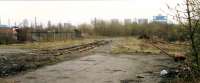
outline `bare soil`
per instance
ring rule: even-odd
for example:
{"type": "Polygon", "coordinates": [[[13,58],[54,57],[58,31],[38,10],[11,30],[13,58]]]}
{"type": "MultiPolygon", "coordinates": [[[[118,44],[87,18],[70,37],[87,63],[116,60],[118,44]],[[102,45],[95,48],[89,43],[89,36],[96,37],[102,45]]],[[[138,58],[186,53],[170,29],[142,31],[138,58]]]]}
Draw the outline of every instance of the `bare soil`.
{"type": "MultiPolygon", "coordinates": [[[[34,50],[30,48],[29,49],[15,48],[1,48],[2,50],[0,53],[0,77],[6,77],[12,75],[18,74],[18,73],[26,71],[26,70],[35,69],[42,67],[46,65],[49,65],[57,63],[64,61],[71,60],[78,57],[82,57],[81,53],[84,51],[84,53],[87,53],[87,51],[93,48],[109,43],[109,41],[94,41],[89,43],[76,45],[64,47],[57,48],[51,49],[45,49],[41,50],[41,49],[34,50]],[[30,51],[25,51],[28,50],[30,51]]],[[[63,44],[65,45],[64,42],[63,44]]],[[[53,42],[52,44],[54,44],[53,42]]]]}
{"type": "Polygon", "coordinates": [[[2,82],[1,80],[0,83],[158,83],[162,80],[159,74],[161,70],[166,68],[175,66],[173,59],[167,56],[163,55],[159,55],[145,54],[146,55],[140,54],[112,54],[111,52],[112,48],[111,47],[117,43],[119,41],[114,39],[112,43],[102,47],[96,48],[87,53],[77,54],[80,56],[84,56],[82,57],[66,61],[53,65],[43,67],[36,70],[34,70],[5,78],[2,78],[2,82]]]}

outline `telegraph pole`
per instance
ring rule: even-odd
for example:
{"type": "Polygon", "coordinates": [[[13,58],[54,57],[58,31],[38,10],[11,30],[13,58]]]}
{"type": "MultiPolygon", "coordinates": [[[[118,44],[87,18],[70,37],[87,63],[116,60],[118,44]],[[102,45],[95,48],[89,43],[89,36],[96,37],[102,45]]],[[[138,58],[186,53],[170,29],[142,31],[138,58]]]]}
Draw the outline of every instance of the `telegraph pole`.
{"type": "Polygon", "coordinates": [[[35,15],[35,28],[37,28],[37,19],[35,15]]]}
{"type": "Polygon", "coordinates": [[[94,21],[94,28],[96,28],[96,20],[97,20],[95,16],[94,21]]]}
{"type": "Polygon", "coordinates": [[[17,25],[16,20],[15,22],[15,28],[17,25]]]}
{"type": "Polygon", "coordinates": [[[0,26],[1,24],[1,16],[0,18],[0,26]]]}
{"type": "Polygon", "coordinates": [[[8,23],[10,29],[11,27],[10,18],[9,20],[8,18],[8,23]]]}

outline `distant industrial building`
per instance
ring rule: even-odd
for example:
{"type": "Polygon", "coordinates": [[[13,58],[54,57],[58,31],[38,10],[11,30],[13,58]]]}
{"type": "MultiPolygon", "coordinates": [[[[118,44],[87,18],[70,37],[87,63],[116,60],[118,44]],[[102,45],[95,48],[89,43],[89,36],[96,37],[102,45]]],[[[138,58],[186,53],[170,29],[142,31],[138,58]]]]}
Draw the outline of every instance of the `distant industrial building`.
{"type": "Polygon", "coordinates": [[[168,17],[166,16],[164,16],[160,14],[157,16],[153,16],[153,22],[154,22],[167,23],[168,19],[168,17]]]}
{"type": "Polygon", "coordinates": [[[0,34],[4,33],[9,34],[15,34],[16,33],[15,28],[11,28],[7,25],[1,25],[0,23],[0,34]]]}
{"type": "Polygon", "coordinates": [[[125,25],[132,24],[132,20],[130,19],[124,19],[124,23],[125,25]]]}
{"type": "Polygon", "coordinates": [[[0,28],[9,28],[9,26],[8,25],[4,25],[0,24],[0,28]]]}
{"type": "Polygon", "coordinates": [[[142,18],[144,19],[138,19],[138,24],[148,24],[148,19],[142,18]]]}
{"type": "Polygon", "coordinates": [[[10,28],[10,27],[6,25],[1,25],[0,23],[0,44],[5,43],[3,44],[10,42],[15,42],[13,41],[17,39],[16,35],[16,31],[15,28],[10,28]]]}
{"type": "MultiPolygon", "coordinates": [[[[1,30],[8,30],[13,29],[8,26],[9,25],[4,25],[0,24],[0,30],[1,30]]],[[[3,32],[4,31],[2,31],[2,32],[3,32]]]]}
{"type": "Polygon", "coordinates": [[[136,24],[137,23],[137,19],[135,17],[132,21],[133,24],[136,24]]]}
{"type": "Polygon", "coordinates": [[[118,19],[111,19],[111,22],[114,23],[120,23],[118,19]]]}

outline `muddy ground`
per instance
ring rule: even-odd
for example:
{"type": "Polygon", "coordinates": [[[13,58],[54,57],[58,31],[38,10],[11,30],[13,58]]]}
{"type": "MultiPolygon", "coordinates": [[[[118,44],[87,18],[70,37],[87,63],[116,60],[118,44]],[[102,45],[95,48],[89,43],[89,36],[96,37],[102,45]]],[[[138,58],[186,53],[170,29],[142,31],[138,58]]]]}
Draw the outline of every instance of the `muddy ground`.
{"type": "Polygon", "coordinates": [[[168,67],[172,67],[175,65],[173,59],[165,55],[160,55],[144,54],[146,55],[140,54],[112,54],[111,51],[111,47],[116,43],[119,41],[115,40],[113,42],[105,46],[102,46],[94,49],[86,53],[76,54],[83,57],[76,57],[75,59],[69,60],[63,62],[48,66],[42,67],[36,70],[33,70],[12,76],[7,77],[1,79],[1,83],[158,83],[162,80],[159,74],[161,70],[166,68],[168,67]]]}
{"type": "MultiPolygon", "coordinates": [[[[29,70],[33,70],[47,65],[51,65],[64,61],[71,60],[78,57],[82,57],[81,51],[86,50],[103,45],[104,44],[109,43],[106,41],[91,41],[86,43],[86,41],[81,41],[77,43],[76,43],[73,45],[65,45],[68,43],[64,42],[58,44],[62,44],[62,45],[54,47],[54,49],[51,45],[52,44],[55,44],[56,42],[49,43],[50,45],[47,45],[40,44],[41,47],[51,46],[53,48],[44,48],[40,49],[39,46],[36,50],[36,48],[21,48],[17,47],[17,45],[9,47],[9,45],[7,46],[0,47],[0,77],[5,77],[18,74],[19,73],[29,70]]],[[[24,43],[24,46],[22,44],[19,46],[24,47],[26,47],[24,43]]],[[[83,52],[86,53],[88,52],[83,52]]]]}

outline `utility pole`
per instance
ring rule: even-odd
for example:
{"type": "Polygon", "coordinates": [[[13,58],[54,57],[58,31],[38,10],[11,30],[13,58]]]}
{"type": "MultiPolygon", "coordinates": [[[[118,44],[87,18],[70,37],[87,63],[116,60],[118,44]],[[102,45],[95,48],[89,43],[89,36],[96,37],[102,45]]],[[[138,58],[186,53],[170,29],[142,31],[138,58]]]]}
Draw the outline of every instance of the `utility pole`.
{"type": "Polygon", "coordinates": [[[37,19],[35,15],[35,28],[37,28],[37,19]]]}
{"type": "Polygon", "coordinates": [[[15,22],[15,28],[17,25],[16,20],[15,22]]]}
{"type": "Polygon", "coordinates": [[[10,29],[11,27],[10,18],[9,20],[8,18],[8,23],[10,29]]]}
{"type": "Polygon", "coordinates": [[[95,16],[94,21],[94,28],[96,28],[96,22],[97,20],[95,16]]]}
{"type": "Polygon", "coordinates": [[[1,16],[0,18],[0,26],[1,24],[1,16]]]}

